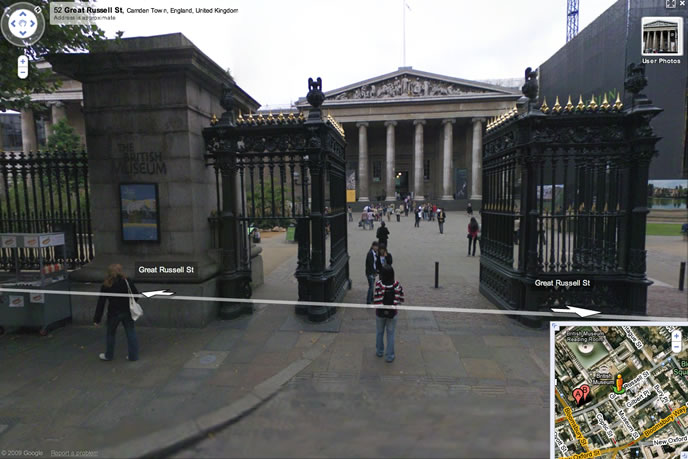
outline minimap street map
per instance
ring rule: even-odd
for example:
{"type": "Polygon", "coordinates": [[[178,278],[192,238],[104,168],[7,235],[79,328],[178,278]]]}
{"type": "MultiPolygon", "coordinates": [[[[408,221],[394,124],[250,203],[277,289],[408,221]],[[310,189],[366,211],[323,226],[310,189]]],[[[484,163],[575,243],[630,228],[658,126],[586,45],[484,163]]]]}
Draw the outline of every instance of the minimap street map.
{"type": "Polygon", "coordinates": [[[663,324],[653,323],[616,322],[609,324],[598,321],[553,324],[552,368],[553,374],[553,456],[559,458],[673,458],[688,459],[688,323],[676,322],[663,324]]]}

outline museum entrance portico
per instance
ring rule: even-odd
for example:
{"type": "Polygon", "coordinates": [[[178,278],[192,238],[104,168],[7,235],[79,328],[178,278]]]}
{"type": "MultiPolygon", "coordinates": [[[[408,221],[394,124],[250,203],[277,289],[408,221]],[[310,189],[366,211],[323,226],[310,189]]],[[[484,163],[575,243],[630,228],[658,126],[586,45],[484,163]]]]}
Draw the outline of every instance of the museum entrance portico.
{"type": "MultiPolygon", "coordinates": [[[[322,109],[342,124],[348,144],[346,162],[347,183],[354,185],[356,201],[362,203],[373,201],[395,201],[409,194],[416,200],[449,201],[461,200],[465,204],[468,199],[479,205],[482,193],[481,177],[482,149],[482,138],[486,118],[499,115],[514,108],[521,96],[519,92],[507,88],[419,71],[408,67],[401,67],[397,71],[326,92],[322,109]],[[456,190],[467,190],[461,196],[456,190]],[[456,184],[457,179],[466,181],[456,184]]],[[[308,104],[301,98],[296,104],[299,111],[308,111],[308,104]]],[[[444,206],[452,207],[447,201],[444,206]]]]}

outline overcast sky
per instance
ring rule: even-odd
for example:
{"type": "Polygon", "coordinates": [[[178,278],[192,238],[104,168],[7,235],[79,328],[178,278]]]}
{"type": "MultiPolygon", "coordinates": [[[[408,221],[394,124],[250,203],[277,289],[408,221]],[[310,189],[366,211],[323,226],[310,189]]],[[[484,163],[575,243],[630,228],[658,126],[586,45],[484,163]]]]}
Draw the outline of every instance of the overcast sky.
{"type": "MultiPolygon", "coordinates": [[[[110,37],[118,30],[124,31],[124,38],[181,32],[223,68],[229,68],[237,83],[263,105],[287,105],[307,93],[307,78],[321,76],[326,91],[395,70],[402,65],[402,22],[403,0],[153,0],[138,2],[138,6],[183,7],[203,5],[238,8],[239,13],[224,15],[143,16],[114,23],[100,23],[110,37]]],[[[537,67],[565,44],[566,26],[566,0],[406,0],[410,9],[406,8],[406,65],[421,70],[466,79],[485,79],[521,77],[526,66],[537,67]]],[[[617,0],[580,0],[580,31],[586,26],[617,0]]],[[[114,0],[99,0],[100,5],[119,4],[114,0]]]]}

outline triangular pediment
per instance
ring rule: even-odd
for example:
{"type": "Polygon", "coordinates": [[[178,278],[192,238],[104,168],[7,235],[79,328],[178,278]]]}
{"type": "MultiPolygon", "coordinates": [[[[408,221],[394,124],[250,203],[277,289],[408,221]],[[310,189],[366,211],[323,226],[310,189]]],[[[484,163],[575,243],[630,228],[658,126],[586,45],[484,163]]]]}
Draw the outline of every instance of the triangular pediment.
{"type": "Polygon", "coordinates": [[[330,91],[325,93],[327,102],[344,101],[355,102],[394,100],[430,98],[444,99],[450,99],[479,96],[500,96],[517,94],[513,90],[485,83],[451,77],[414,70],[408,67],[403,67],[395,72],[383,75],[330,91]]]}
{"type": "Polygon", "coordinates": [[[675,22],[670,22],[666,21],[658,20],[657,21],[651,22],[644,25],[644,28],[667,27],[676,27],[679,25],[675,22]]]}

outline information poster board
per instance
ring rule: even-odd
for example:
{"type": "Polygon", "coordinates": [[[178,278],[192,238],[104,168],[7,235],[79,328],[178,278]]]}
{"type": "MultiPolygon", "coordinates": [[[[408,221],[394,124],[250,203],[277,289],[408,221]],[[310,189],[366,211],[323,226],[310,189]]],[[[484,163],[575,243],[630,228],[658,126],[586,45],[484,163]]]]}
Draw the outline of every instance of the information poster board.
{"type": "Polygon", "coordinates": [[[160,238],[158,187],[156,183],[122,183],[120,187],[121,231],[123,241],[128,242],[138,242],[143,241],[158,242],[160,238]]]}

